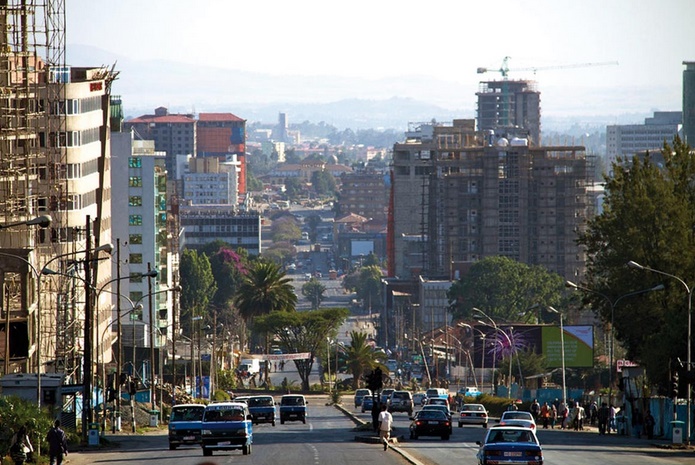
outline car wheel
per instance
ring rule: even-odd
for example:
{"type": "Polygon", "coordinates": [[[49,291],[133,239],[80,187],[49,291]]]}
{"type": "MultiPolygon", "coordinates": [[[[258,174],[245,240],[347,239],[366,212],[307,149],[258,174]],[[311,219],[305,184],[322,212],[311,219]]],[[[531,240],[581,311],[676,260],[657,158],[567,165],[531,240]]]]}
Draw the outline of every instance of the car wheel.
{"type": "Polygon", "coordinates": [[[303,424],[306,424],[306,417],[303,417],[302,420],[303,424]]]}
{"type": "Polygon", "coordinates": [[[487,423],[483,423],[483,428],[487,429],[488,425],[487,423]]]}
{"type": "Polygon", "coordinates": [[[416,440],[418,439],[418,435],[414,433],[411,433],[411,439],[416,440]]]}
{"type": "Polygon", "coordinates": [[[203,456],[211,456],[213,455],[212,450],[204,448],[203,449],[203,456]]]}
{"type": "Polygon", "coordinates": [[[276,422],[274,419],[272,422],[272,426],[275,427],[276,426],[276,422]]]}
{"type": "Polygon", "coordinates": [[[251,446],[249,445],[245,445],[242,447],[242,451],[243,455],[249,455],[251,452],[251,446]]]}
{"type": "Polygon", "coordinates": [[[459,429],[460,428],[461,428],[463,424],[460,422],[458,424],[459,429]]]}
{"type": "Polygon", "coordinates": [[[177,446],[178,445],[173,444],[169,444],[169,450],[176,450],[177,446]]]}
{"type": "Polygon", "coordinates": [[[281,418],[281,424],[284,424],[285,423],[285,419],[283,418],[281,418]]]}

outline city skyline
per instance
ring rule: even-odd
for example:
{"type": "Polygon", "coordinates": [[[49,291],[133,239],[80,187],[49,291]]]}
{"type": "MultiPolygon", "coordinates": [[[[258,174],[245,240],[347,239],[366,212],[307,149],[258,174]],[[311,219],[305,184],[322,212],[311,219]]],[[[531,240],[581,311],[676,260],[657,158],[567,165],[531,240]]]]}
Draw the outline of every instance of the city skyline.
{"type": "MultiPolygon", "coordinates": [[[[67,1],[67,62],[73,66],[71,50],[80,45],[95,47],[106,64],[118,63],[127,69],[114,84],[114,93],[122,93],[131,106],[146,98],[138,94],[131,80],[146,88],[141,76],[132,76],[134,68],[153,61],[179,63],[186,69],[167,75],[167,80],[195,77],[197,68],[246,73],[267,75],[269,83],[275,78],[287,78],[287,88],[259,83],[257,91],[234,95],[234,86],[206,90],[227,93],[236,104],[326,103],[350,98],[387,99],[396,97],[411,98],[452,110],[472,111],[479,81],[501,79],[498,69],[509,55],[510,79],[535,79],[542,94],[544,116],[603,115],[681,109],[683,61],[695,59],[695,29],[688,24],[695,11],[695,3],[686,0],[602,2],[595,0],[579,3],[567,1],[496,2],[494,11],[484,5],[438,0],[424,4],[408,1],[392,5],[358,0],[337,11],[316,0],[300,0],[290,3],[269,0],[243,3],[207,0],[191,6],[190,2],[153,0],[142,2],[127,0],[113,2],[67,1]],[[298,92],[294,84],[312,78],[317,81],[311,92],[298,92]],[[478,75],[478,67],[493,71],[478,75]],[[609,62],[620,64],[597,66],[591,64],[609,62]]],[[[210,102],[195,89],[161,94],[161,105],[183,105],[205,112],[210,102]]]]}

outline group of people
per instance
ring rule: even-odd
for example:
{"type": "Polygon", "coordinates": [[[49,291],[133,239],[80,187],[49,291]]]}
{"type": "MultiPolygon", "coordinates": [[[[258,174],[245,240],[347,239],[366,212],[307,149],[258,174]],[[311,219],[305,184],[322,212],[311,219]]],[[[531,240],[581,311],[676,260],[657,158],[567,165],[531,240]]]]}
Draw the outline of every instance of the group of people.
{"type": "MultiPolygon", "coordinates": [[[[30,440],[27,427],[22,425],[12,437],[10,444],[9,454],[15,465],[22,465],[27,461],[33,461],[34,448],[30,440]]],[[[61,465],[63,460],[64,455],[68,455],[68,448],[67,437],[65,433],[61,428],[61,424],[60,420],[55,420],[54,424],[47,434],[46,439],[49,445],[49,456],[51,465],[61,465]]]]}

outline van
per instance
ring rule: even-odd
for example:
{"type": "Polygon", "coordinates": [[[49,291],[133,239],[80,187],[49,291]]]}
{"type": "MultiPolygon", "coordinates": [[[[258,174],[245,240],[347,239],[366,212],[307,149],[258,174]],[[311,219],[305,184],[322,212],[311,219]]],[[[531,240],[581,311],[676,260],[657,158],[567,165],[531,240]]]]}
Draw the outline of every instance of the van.
{"type": "Polygon", "coordinates": [[[426,395],[427,399],[438,398],[444,399],[448,400],[449,396],[448,390],[444,388],[431,388],[426,391],[426,395]]]}
{"type": "Polygon", "coordinates": [[[251,396],[246,403],[248,404],[249,411],[252,416],[254,424],[265,423],[271,423],[274,427],[276,423],[275,415],[276,411],[274,398],[269,395],[260,395],[258,396],[251,396]]]}
{"type": "Polygon", "coordinates": [[[201,443],[201,437],[202,421],[205,405],[199,404],[181,404],[173,406],[169,417],[168,432],[169,449],[174,450],[181,445],[196,445],[201,443]]]}
{"type": "Polygon", "coordinates": [[[256,359],[242,359],[239,364],[238,368],[240,372],[247,372],[250,377],[260,372],[260,360],[256,359]]]}
{"type": "Polygon", "coordinates": [[[305,425],[307,416],[307,401],[303,395],[295,394],[290,394],[281,396],[279,411],[281,424],[291,420],[302,421],[305,425]]]}
{"type": "Polygon", "coordinates": [[[212,456],[214,450],[230,450],[241,449],[244,456],[251,454],[253,439],[253,418],[249,411],[246,403],[238,402],[221,402],[206,405],[203,415],[201,433],[203,456],[212,456]]]}

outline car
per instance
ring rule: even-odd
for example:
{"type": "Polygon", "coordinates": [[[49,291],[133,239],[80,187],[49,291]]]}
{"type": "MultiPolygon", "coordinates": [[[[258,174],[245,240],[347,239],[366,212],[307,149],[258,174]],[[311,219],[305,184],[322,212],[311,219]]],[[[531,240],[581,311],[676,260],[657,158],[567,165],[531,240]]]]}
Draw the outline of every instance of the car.
{"type": "Polygon", "coordinates": [[[233,402],[239,402],[248,403],[250,396],[237,396],[232,399],[233,402]]]}
{"type": "Polygon", "coordinates": [[[389,412],[406,412],[410,417],[413,412],[413,401],[411,393],[408,391],[401,390],[393,391],[389,397],[388,404],[387,403],[389,412]]]}
{"type": "Polygon", "coordinates": [[[448,400],[436,397],[437,398],[430,398],[428,397],[425,403],[425,405],[444,405],[450,408],[448,400]]]}
{"type": "Polygon", "coordinates": [[[280,412],[280,420],[282,425],[287,421],[302,421],[305,425],[307,416],[307,402],[304,396],[299,394],[286,394],[281,397],[279,408],[280,412]]]}
{"type": "Polygon", "coordinates": [[[430,404],[432,405],[426,405],[419,411],[440,411],[446,415],[450,422],[451,430],[453,431],[452,421],[453,423],[453,421],[451,412],[448,407],[449,406],[430,404]]]}
{"type": "Polygon", "coordinates": [[[361,408],[361,412],[364,413],[367,411],[371,411],[373,407],[374,403],[374,399],[373,395],[369,395],[371,396],[365,396],[362,400],[361,408]]]}
{"type": "Polygon", "coordinates": [[[438,398],[447,399],[449,398],[449,394],[446,388],[431,388],[426,390],[426,394],[428,399],[438,398]]]}
{"type": "Polygon", "coordinates": [[[414,405],[420,406],[425,405],[427,397],[425,392],[417,392],[412,394],[413,400],[414,405]]]}
{"type": "Polygon", "coordinates": [[[530,412],[522,411],[516,411],[512,410],[503,412],[500,418],[499,426],[514,426],[525,427],[535,430],[536,426],[535,420],[530,412]]]}
{"type": "Polygon", "coordinates": [[[479,449],[477,456],[479,465],[506,464],[513,465],[517,464],[536,465],[543,465],[543,455],[542,448],[533,429],[517,426],[496,426],[489,429],[484,442],[478,441],[479,449]]]}
{"type": "Polygon", "coordinates": [[[367,389],[358,389],[355,391],[354,400],[355,408],[359,407],[362,405],[364,397],[371,396],[372,395],[371,390],[367,389]]]}
{"type": "Polygon", "coordinates": [[[459,412],[458,425],[459,429],[465,424],[480,424],[486,429],[488,425],[488,413],[483,404],[463,404],[459,412]]]}
{"type": "Polygon", "coordinates": [[[388,405],[388,400],[391,394],[391,393],[395,391],[395,389],[389,388],[381,390],[380,403],[383,404],[388,405]]]}
{"type": "Polygon", "coordinates": [[[439,436],[443,440],[449,440],[452,431],[451,424],[451,420],[441,411],[432,409],[428,410],[422,409],[413,417],[409,427],[410,439],[416,439],[421,436],[439,436]]]}
{"type": "Polygon", "coordinates": [[[179,404],[173,406],[169,417],[168,432],[169,450],[175,450],[178,446],[185,445],[196,445],[201,443],[201,435],[202,421],[205,405],[201,404],[179,404]]]}
{"type": "Polygon", "coordinates": [[[482,394],[481,390],[480,392],[477,387],[463,387],[458,390],[457,394],[460,396],[467,397],[471,397],[476,398],[482,395],[482,394]]]}
{"type": "Polygon", "coordinates": [[[254,424],[265,423],[271,423],[274,427],[276,423],[276,411],[274,398],[269,395],[260,395],[258,396],[250,396],[247,402],[248,407],[253,419],[254,424]]]}
{"type": "Polygon", "coordinates": [[[246,403],[236,402],[219,402],[206,405],[203,415],[201,433],[203,456],[212,456],[214,450],[230,450],[241,449],[244,456],[251,454],[253,439],[253,418],[249,411],[246,403]]]}

